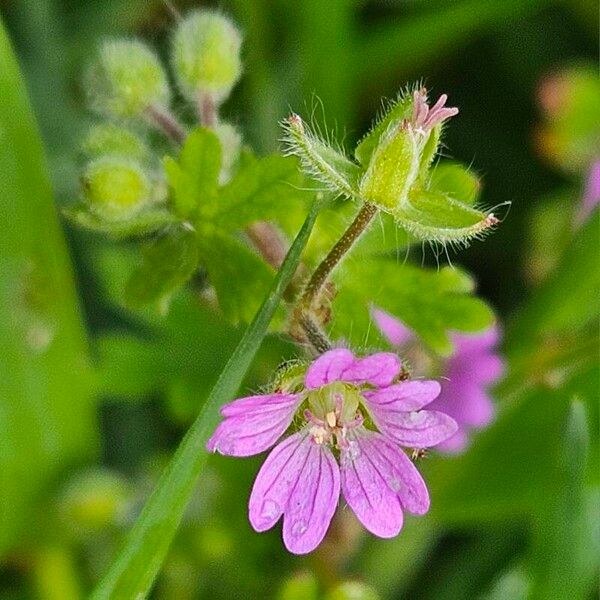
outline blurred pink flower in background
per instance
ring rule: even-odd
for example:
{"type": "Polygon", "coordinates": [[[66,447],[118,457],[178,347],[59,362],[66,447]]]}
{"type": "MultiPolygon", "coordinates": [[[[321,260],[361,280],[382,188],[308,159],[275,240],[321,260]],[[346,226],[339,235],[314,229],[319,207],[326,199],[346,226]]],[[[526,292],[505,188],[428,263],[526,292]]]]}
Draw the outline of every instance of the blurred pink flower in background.
{"type": "MultiPolygon", "coordinates": [[[[488,392],[489,387],[501,378],[504,370],[504,362],[497,351],[500,335],[497,325],[476,334],[452,333],[451,338],[454,345],[453,354],[442,362],[441,393],[430,405],[431,408],[444,412],[453,418],[458,424],[458,429],[454,435],[436,445],[436,449],[448,452],[458,452],[465,449],[468,444],[468,434],[470,429],[480,429],[488,425],[494,416],[494,404],[488,392]]],[[[372,318],[388,341],[400,351],[410,343],[417,340],[415,333],[397,318],[377,307],[372,307],[372,318]]]]}

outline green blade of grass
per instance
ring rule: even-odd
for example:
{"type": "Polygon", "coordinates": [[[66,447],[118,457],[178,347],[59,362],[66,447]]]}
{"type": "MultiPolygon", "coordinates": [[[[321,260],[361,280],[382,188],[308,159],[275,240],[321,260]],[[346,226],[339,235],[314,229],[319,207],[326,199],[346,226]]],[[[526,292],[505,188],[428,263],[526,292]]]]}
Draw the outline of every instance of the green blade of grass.
{"type": "Polygon", "coordinates": [[[201,412],[182,441],[107,574],[99,584],[92,596],[93,600],[119,600],[145,598],[158,572],[177,529],[208,455],[205,449],[205,443],[219,420],[219,408],[235,395],[267,331],[268,326],[286,288],[294,275],[318,212],[318,205],[316,202],[291,247],[267,297],[226,365],[201,412]]]}

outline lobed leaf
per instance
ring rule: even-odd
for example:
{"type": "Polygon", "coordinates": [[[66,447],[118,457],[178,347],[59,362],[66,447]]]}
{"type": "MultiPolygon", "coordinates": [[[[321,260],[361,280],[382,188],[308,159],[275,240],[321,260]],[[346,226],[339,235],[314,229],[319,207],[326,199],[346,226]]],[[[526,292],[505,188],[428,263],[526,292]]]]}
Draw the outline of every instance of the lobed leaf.
{"type": "Polygon", "coordinates": [[[213,219],[216,226],[226,231],[239,230],[254,222],[262,220],[275,220],[291,211],[297,212],[304,207],[308,194],[302,188],[302,177],[297,168],[297,161],[291,158],[274,155],[261,158],[257,158],[247,152],[243,158],[242,163],[233,180],[220,189],[218,201],[213,219]]]}
{"type": "Polygon", "coordinates": [[[219,302],[219,306],[229,320],[235,323],[240,322],[248,322],[256,311],[262,299],[273,281],[274,271],[253,251],[239,240],[228,234],[216,230],[210,231],[206,230],[200,233],[199,245],[202,263],[208,273],[209,279],[215,289],[219,302]]]}
{"type": "Polygon", "coordinates": [[[126,285],[125,294],[127,302],[133,307],[139,307],[153,302],[164,303],[172,294],[192,277],[198,265],[198,246],[196,232],[186,225],[178,224],[167,231],[144,248],[141,264],[131,275],[126,285]]]}
{"type": "Polygon", "coordinates": [[[191,216],[203,205],[213,206],[216,198],[219,172],[221,167],[221,146],[218,138],[214,132],[203,128],[197,128],[188,135],[177,160],[167,156],[164,160],[164,166],[172,192],[172,199],[175,212],[182,218],[187,218],[191,216]]]}
{"type": "Polygon", "coordinates": [[[382,340],[371,321],[369,307],[374,304],[396,316],[417,333],[427,345],[440,354],[451,354],[452,348],[448,331],[453,330],[471,332],[481,330],[493,323],[494,315],[485,302],[471,295],[474,286],[471,278],[459,269],[447,267],[440,270],[423,269],[385,257],[375,257],[349,261],[341,272],[344,283],[333,303],[335,320],[332,326],[336,334],[360,345],[368,345],[382,340]]]}

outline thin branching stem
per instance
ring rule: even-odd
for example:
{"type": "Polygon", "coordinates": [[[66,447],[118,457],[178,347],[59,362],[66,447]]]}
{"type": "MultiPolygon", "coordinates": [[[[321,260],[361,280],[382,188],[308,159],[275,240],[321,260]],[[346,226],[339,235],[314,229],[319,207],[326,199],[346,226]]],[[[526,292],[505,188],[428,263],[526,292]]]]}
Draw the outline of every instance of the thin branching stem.
{"type": "Polygon", "coordinates": [[[146,115],[150,123],[157,129],[163,133],[176,144],[182,144],[188,135],[185,129],[171,112],[163,108],[153,106],[149,106],[146,110],[146,115]]]}

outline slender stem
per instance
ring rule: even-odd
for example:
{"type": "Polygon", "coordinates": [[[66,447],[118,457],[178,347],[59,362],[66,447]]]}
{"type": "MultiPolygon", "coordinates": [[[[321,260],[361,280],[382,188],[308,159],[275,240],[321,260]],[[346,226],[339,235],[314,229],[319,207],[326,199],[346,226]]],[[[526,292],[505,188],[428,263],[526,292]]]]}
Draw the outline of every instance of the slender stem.
{"type": "Polygon", "coordinates": [[[358,239],[367,228],[377,213],[377,207],[371,203],[365,202],[353,221],[314,272],[305,288],[303,293],[293,313],[290,331],[293,336],[308,341],[318,353],[331,349],[331,345],[325,333],[319,320],[324,321],[319,315],[328,314],[327,310],[323,311],[322,296],[325,291],[329,276],[358,239]]]}
{"type": "Polygon", "coordinates": [[[212,96],[206,93],[201,93],[198,98],[198,116],[202,126],[209,129],[213,129],[216,127],[218,119],[217,108],[216,104],[212,96]]]}
{"type": "Polygon", "coordinates": [[[331,273],[369,225],[377,212],[377,207],[371,203],[365,202],[353,221],[314,272],[305,289],[299,304],[305,309],[311,309],[319,297],[321,292],[331,273]]]}
{"type": "Polygon", "coordinates": [[[177,120],[175,116],[166,109],[154,106],[149,106],[146,110],[146,115],[151,124],[166,135],[170,139],[177,144],[181,144],[185,141],[187,134],[184,128],[177,120]]]}
{"type": "Polygon", "coordinates": [[[276,227],[266,222],[262,221],[251,224],[246,228],[246,232],[253,244],[264,258],[267,263],[277,270],[280,267],[287,252],[286,243],[283,237],[276,227]]]}

